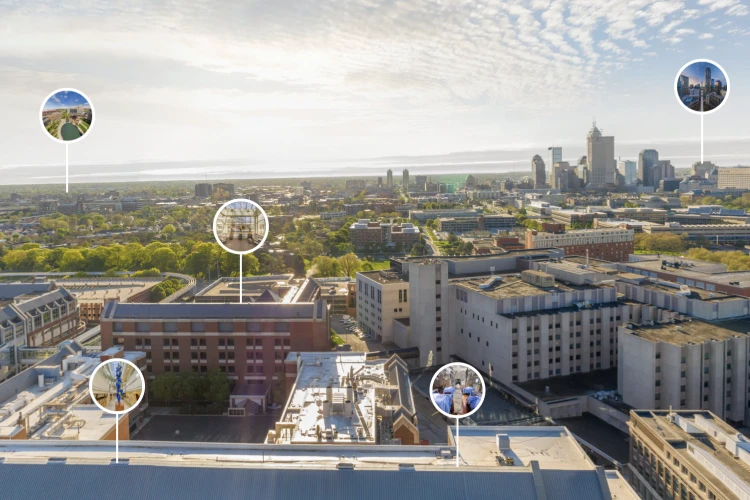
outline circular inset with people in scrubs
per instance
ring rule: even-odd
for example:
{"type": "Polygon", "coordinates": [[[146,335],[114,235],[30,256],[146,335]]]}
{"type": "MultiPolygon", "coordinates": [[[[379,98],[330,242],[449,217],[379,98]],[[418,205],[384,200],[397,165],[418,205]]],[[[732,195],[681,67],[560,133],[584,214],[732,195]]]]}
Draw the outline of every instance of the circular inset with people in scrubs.
{"type": "Polygon", "coordinates": [[[433,377],[430,385],[431,389],[431,400],[436,409],[446,417],[457,418],[468,417],[477,411],[484,401],[485,387],[484,380],[477,370],[467,364],[458,362],[446,365],[437,371],[433,377]]]}

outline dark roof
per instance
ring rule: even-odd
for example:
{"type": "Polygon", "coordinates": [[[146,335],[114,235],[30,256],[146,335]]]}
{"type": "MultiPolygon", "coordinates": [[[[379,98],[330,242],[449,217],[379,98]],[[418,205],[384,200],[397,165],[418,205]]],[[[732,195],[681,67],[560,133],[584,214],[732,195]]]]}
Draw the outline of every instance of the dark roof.
{"type": "Polygon", "coordinates": [[[48,292],[52,290],[54,286],[52,283],[2,283],[0,286],[0,300],[12,300],[19,296],[25,295],[40,294],[48,292]]]}
{"type": "Polygon", "coordinates": [[[276,293],[270,290],[266,289],[261,295],[254,300],[254,302],[259,303],[277,303],[282,301],[281,297],[276,293]]]}
{"type": "MultiPolygon", "coordinates": [[[[167,320],[190,319],[225,319],[270,318],[287,319],[302,318],[312,318],[316,303],[297,303],[293,304],[273,303],[163,303],[157,304],[135,303],[115,303],[105,311],[103,319],[115,320],[120,319],[163,319],[167,320]]],[[[319,306],[317,317],[321,317],[322,310],[319,306]]]]}
{"type": "Polygon", "coordinates": [[[64,288],[60,288],[51,292],[40,295],[17,305],[18,309],[24,312],[28,312],[56,301],[72,299],[72,295],[64,288]]]}
{"type": "Polygon", "coordinates": [[[536,486],[532,471],[473,471],[468,468],[423,471],[375,470],[317,470],[286,468],[282,469],[124,465],[42,464],[6,464],[0,465],[0,478],[6,498],[54,498],[58,500],[100,500],[107,493],[122,498],[158,498],[164,500],[204,500],[208,498],[237,499],[254,498],[332,500],[358,498],[407,498],[413,500],[497,498],[500,491],[503,498],[533,500],[541,497],[536,488],[544,490],[543,497],[552,500],[597,500],[611,497],[595,471],[542,470],[537,472],[541,477],[536,486]],[[96,484],[100,487],[81,487],[87,484],[96,484]]]}

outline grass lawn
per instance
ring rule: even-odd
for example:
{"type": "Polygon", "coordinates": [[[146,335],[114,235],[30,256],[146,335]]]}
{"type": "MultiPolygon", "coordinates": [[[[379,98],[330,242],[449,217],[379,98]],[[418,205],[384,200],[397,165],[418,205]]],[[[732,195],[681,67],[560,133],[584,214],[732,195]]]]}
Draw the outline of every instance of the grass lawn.
{"type": "Polygon", "coordinates": [[[390,261],[388,260],[383,260],[381,261],[369,261],[372,266],[373,266],[373,270],[386,270],[390,268],[390,261]]]}
{"type": "Polygon", "coordinates": [[[343,339],[337,334],[332,330],[331,331],[331,339],[334,344],[338,346],[338,345],[342,345],[345,343],[343,339]]]}

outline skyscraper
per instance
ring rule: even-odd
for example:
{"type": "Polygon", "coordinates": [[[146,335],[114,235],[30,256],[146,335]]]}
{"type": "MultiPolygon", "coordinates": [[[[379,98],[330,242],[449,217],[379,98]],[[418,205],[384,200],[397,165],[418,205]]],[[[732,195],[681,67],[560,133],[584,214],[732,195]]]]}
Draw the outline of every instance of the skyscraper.
{"type": "Polygon", "coordinates": [[[615,184],[615,167],[616,161],[614,157],[614,136],[603,136],[594,123],[587,137],[587,166],[590,177],[589,184],[593,187],[603,187],[609,184],[615,184]]]}
{"type": "Polygon", "coordinates": [[[705,70],[705,88],[707,93],[711,87],[710,82],[711,84],[711,70],[709,66],[707,66],[705,70]]]}
{"type": "Polygon", "coordinates": [[[628,185],[632,185],[636,184],[638,176],[637,163],[631,160],[621,160],[619,163],[619,169],[620,173],[624,176],[625,184],[628,185]]]}
{"type": "Polygon", "coordinates": [[[652,149],[641,150],[638,159],[638,178],[641,182],[643,186],[654,186],[653,169],[655,167],[659,164],[659,155],[657,151],[652,149]]]}
{"type": "Polygon", "coordinates": [[[408,169],[404,169],[403,171],[402,178],[402,188],[404,192],[404,193],[408,193],[409,185],[409,173],[408,169]]]}
{"type": "Polygon", "coordinates": [[[388,189],[392,189],[393,187],[393,174],[391,169],[388,169],[387,174],[386,186],[388,189]]]}
{"type": "Polygon", "coordinates": [[[553,182],[554,172],[554,165],[557,163],[562,162],[562,147],[556,147],[548,147],[549,155],[549,167],[550,171],[548,177],[550,186],[555,182],[553,182]]]}
{"type": "Polygon", "coordinates": [[[678,82],[678,96],[682,97],[688,94],[690,89],[689,88],[689,77],[686,75],[680,75],[678,82]]]}
{"type": "Polygon", "coordinates": [[[543,160],[541,156],[535,155],[531,161],[531,174],[536,189],[542,186],[546,185],[546,176],[545,165],[543,160]]]}

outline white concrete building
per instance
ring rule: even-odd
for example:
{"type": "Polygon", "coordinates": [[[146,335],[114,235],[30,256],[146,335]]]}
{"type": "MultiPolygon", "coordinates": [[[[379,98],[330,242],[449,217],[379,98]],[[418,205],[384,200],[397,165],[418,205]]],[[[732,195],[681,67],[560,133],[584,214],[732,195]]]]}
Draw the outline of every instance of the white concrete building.
{"type": "MultiPolygon", "coordinates": [[[[415,405],[412,396],[408,365],[395,354],[389,359],[368,359],[365,352],[332,352],[328,353],[289,353],[285,363],[296,368],[296,379],[285,408],[274,429],[268,432],[266,443],[307,445],[314,444],[376,444],[391,445],[395,444],[414,445],[420,444],[415,405]]],[[[295,373],[293,368],[286,374],[295,373]]]]}
{"type": "Polygon", "coordinates": [[[709,410],[729,422],[750,424],[750,413],[747,407],[749,383],[748,355],[750,323],[744,320],[734,320],[711,323],[695,320],[654,324],[646,323],[625,325],[618,329],[618,391],[622,396],[625,403],[635,408],[709,410]]]}
{"type": "Polygon", "coordinates": [[[393,342],[393,319],[409,318],[410,310],[409,283],[404,281],[395,273],[387,271],[358,272],[356,276],[357,286],[357,319],[359,327],[365,332],[370,334],[382,342],[393,342]]]}

